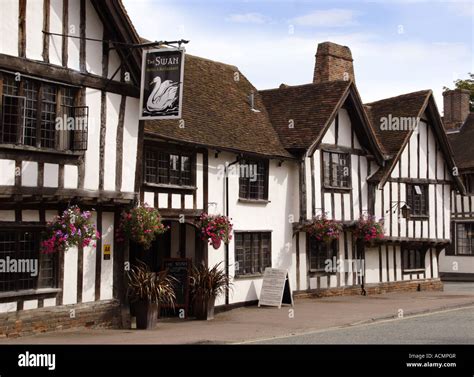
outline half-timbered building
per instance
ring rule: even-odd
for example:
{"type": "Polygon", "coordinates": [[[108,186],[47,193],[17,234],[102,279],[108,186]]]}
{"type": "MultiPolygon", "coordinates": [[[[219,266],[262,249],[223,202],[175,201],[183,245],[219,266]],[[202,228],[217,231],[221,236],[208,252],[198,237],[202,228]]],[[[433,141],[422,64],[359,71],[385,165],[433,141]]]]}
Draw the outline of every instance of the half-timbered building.
{"type": "Polygon", "coordinates": [[[474,138],[474,113],[470,112],[470,91],[461,89],[457,89],[444,92],[444,115],[443,120],[448,138],[453,150],[458,174],[464,182],[465,192],[453,191],[452,196],[452,204],[451,227],[452,243],[440,257],[440,271],[443,279],[464,280],[472,280],[474,276],[474,159],[474,149],[472,145],[474,138]]]}
{"type": "Polygon", "coordinates": [[[140,52],[132,47],[140,42],[120,2],[79,0],[4,0],[0,17],[0,259],[5,260],[40,260],[37,274],[1,271],[0,276],[0,333],[22,334],[81,325],[116,322],[119,292],[123,275],[123,262],[113,237],[119,211],[135,199],[135,178],[139,129],[138,110],[140,52]],[[95,225],[102,236],[96,246],[72,248],[63,254],[41,254],[39,244],[46,222],[72,204],[91,210],[95,225]],[[74,127],[64,127],[72,119],[74,127]]]}

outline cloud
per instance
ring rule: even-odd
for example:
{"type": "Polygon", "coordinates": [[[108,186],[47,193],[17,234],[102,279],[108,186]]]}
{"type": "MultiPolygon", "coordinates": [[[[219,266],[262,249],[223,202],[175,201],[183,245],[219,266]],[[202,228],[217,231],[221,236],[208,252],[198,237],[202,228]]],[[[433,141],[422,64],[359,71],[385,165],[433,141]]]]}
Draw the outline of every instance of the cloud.
{"type": "Polygon", "coordinates": [[[259,13],[246,13],[244,14],[232,14],[225,20],[232,22],[238,23],[257,24],[263,24],[267,22],[268,22],[269,18],[259,13]]]}
{"type": "Polygon", "coordinates": [[[125,0],[125,6],[140,34],[149,40],[174,40],[183,38],[192,40],[185,48],[188,53],[237,66],[246,77],[259,89],[276,88],[282,83],[293,85],[309,83],[313,77],[316,48],[319,42],[331,41],[350,47],[353,55],[356,82],[364,103],[409,92],[425,89],[433,89],[438,106],[442,108],[442,86],[450,86],[455,79],[465,77],[468,72],[472,71],[472,52],[469,44],[458,42],[435,43],[432,41],[413,38],[409,40],[406,33],[403,38],[387,39],[375,31],[369,30],[349,33],[342,29],[318,30],[300,34],[298,27],[293,35],[289,34],[285,26],[279,29],[266,24],[258,28],[234,30],[221,24],[217,25],[199,17],[185,7],[179,8],[166,3],[154,1],[146,2],[131,0],[125,0]]]}
{"type": "Polygon", "coordinates": [[[347,9],[329,9],[327,10],[317,10],[302,16],[297,17],[290,20],[290,23],[301,26],[320,27],[344,27],[353,26],[358,24],[354,18],[359,15],[359,12],[347,9]]]}

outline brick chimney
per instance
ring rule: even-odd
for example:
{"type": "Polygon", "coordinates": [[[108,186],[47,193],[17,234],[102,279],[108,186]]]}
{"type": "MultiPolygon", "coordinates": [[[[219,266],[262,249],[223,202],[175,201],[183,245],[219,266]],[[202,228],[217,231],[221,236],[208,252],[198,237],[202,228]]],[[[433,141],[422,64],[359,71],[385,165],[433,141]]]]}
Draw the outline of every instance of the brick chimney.
{"type": "Polygon", "coordinates": [[[470,110],[470,94],[469,90],[463,89],[457,89],[453,90],[448,90],[443,93],[444,113],[443,122],[446,130],[450,130],[458,128],[463,124],[469,114],[470,110]]]}
{"type": "Polygon", "coordinates": [[[330,81],[354,79],[353,61],[351,52],[349,47],[340,45],[330,42],[323,42],[318,45],[316,56],[316,61],[313,80],[314,83],[320,83],[330,81]]]}

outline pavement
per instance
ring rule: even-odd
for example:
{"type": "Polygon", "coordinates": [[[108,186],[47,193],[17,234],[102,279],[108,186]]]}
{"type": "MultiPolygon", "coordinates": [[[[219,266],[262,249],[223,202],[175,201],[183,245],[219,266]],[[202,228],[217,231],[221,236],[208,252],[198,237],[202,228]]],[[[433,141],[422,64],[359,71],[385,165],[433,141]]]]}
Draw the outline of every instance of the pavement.
{"type": "Polygon", "coordinates": [[[464,307],[474,307],[474,283],[456,283],[446,283],[444,292],[430,291],[391,293],[381,295],[361,296],[343,296],[323,298],[312,298],[296,299],[294,307],[284,306],[280,309],[272,307],[244,307],[218,314],[213,321],[205,321],[174,319],[161,319],[154,330],[135,330],[91,329],[69,330],[47,333],[32,336],[0,340],[0,344],[224,344],[239,343],[279,337],[300,335],[318,331],[360,325],[382,320],[392,319],[464,307]]]}

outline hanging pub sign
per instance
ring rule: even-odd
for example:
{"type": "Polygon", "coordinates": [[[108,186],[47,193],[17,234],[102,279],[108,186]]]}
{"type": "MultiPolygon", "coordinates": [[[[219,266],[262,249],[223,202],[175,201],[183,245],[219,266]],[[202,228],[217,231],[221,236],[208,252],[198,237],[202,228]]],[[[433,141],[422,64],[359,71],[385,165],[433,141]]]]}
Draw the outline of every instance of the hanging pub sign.
{"type": "Polygon", "coordinates": [[[140,101],[140,115],[139,119],[143,120],[160,119],[177,119],[181,118],[181,112],[183,93],[184,53],[184,49],[180,49],[162,48],[163,49],[143,50],[142,67],[140,101]]]}

